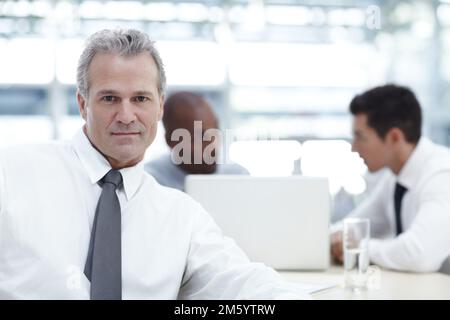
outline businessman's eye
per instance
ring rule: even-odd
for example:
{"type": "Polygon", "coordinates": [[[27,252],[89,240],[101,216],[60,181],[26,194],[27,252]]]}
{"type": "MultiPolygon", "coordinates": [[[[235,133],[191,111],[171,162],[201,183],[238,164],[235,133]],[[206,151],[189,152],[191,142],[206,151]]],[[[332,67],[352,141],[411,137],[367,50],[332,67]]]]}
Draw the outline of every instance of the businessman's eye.
{"type": "Polygon", "coordinates": [[[150,100],[148,97],[144,96],[137,96],[136,98],[135,96],[135,101],[140,102],[145,102],[150,100]]]}
{"type": "Polygon", "coordinates": [[[106,96],[104,96],[102,97],[102,101],[110,103],[114,102],[118,99],[114,96],[110,95],[106,96]]]}

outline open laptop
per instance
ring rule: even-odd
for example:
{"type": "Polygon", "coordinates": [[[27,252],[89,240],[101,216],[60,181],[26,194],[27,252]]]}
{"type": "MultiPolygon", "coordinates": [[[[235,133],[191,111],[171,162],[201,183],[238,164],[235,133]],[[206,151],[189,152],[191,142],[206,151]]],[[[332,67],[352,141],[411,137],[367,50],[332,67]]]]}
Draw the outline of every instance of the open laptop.
{"type": "Polygon", "coordinates": [[[329,227],[330,199],[327,179],[298,176],[284,177],[255,177],[238,175],[190,175],[185,179],[185,191],[203,205],[226,235],[234,239],[239,246],[243,249],[252,261],[260,262],[279,270],[314,270],[325,269],[329,267],[329,227]]]}

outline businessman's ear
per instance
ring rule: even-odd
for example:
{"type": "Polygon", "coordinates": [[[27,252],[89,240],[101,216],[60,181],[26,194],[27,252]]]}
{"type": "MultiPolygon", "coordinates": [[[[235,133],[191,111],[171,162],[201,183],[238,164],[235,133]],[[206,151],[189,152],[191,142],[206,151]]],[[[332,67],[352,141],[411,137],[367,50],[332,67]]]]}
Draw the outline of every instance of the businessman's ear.
{"type": "Polygon", "coordinates": [[[77,90],[77,101],[79,108],[80,113],[83,119],[86,121],[87,116],[85,115],[87,114],[86,109],[86,101],[82,94],[81,94],[79,90],[77,90]]]}
{"type": "Polygon", "coordinates": [[[395,128],[391,128],[386,135],[387,141],[391,144],[395,145],[405,140],[405,137],[401,129],[394,127],[395,128]]]}

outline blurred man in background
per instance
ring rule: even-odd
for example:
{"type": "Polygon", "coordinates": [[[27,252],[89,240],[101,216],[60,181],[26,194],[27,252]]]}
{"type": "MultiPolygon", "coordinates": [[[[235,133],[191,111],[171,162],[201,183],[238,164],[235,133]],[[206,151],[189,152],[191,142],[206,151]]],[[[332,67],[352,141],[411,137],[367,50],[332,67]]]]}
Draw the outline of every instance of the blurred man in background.
{"type": "MultiPolygon", "coordinates": [[[[370,260],[383,267],[399,270],[422,272],[432,272],[444,267],[446,259],[450,254],[450,150],[435,144],[421,135],[422,117],[421,108],[414,94],[407,88],[394,85],[387,85],[372,89],[355,97],[350,104],[350,110],[353,117],[353,150],[359,153],[371,173],[386,167],[393,173],[383,177],[369,197],[348,216],[353,217],[365,217],[370,219],[372,239],[369,244],[370,260]]],[[[331,253],[336,261],[343,262],[341,223],[333,226],[331,253]]]]}
{"type": "Polygon", "coordinates": [[[177,130],[185,130],[190,138],[189,145],[190,146],[188,160],[178,164],[174,163],[174,155],[168,154],[149,162],[145,166],[145,170],[149,173],[162,185],[178,189],[184,191],[184,187],[185,179],[188,174],[249,174],[246,169],[234,163],[217,164],[221,143],[216,138],[208,139],[203,139],[205,134],[210,130],[217,130],[219,126],[217,118],[208,102],[201,96],[191,92],[177,92],[168,97],[164,105],[164,113],[162,121],[165,129],[165,139],[167,144],[173,153],[176,146],[180,143],[173,133],[177,130]],[[197,123],[198,133],[202,139],[199,144],[200,149],[196,150],[194,140],[196,133],[195,121],[197,123]],[[212,162],[207,163],[204,154],[208,147],[212,152],[212,162]],[[195,152],[199,152],[201,156],[200,161],[195,161],[195,152]]]}

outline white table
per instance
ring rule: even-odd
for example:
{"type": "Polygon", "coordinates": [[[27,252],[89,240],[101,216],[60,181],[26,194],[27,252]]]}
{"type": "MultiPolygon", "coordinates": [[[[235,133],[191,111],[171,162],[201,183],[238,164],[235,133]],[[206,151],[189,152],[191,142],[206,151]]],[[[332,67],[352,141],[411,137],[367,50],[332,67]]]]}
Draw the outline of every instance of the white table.
{"type": "Polygon", "coordinates": [[[366,291],[358,293],[354,293],[344,287],[343,267],[333,266],[326,271],[318,272],[294,272],[286,271],[280,272],[286,280],[302,283],[311,284],[327,284],[334,283],[339,285],[313,294],[313,299],[324,300],[346,300],[389,299],[450,299],[450,275],[438,273],[428,273],[424,274],[414,273],[398,272],[382,269],[377,274],[379,281],[373,281],[372,286],[366,291]]]}

